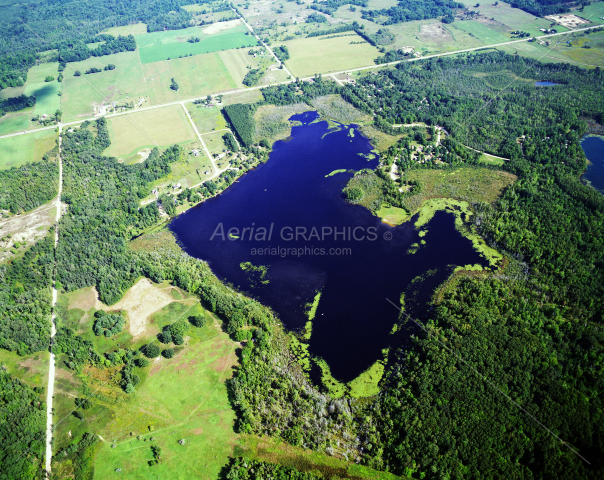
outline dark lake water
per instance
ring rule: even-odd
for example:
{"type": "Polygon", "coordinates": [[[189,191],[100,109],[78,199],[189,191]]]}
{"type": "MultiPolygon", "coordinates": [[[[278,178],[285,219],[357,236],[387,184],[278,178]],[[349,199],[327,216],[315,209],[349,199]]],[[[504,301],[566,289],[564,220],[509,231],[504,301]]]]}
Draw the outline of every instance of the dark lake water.
{"type": "Polygon", "coordinates": [[[382,356],[381,351],[396,341],[390,333],[398,317],[398,311],[385,300],[389,298],[397,304],[402,291],[414,292],[414,303],[409,292],[407,312],[416,316],[421,314],[434,289],[448,277],[455,266],[487,262],[473,249],[472,244],[454,228],[454,214],[439,211],[427,225],[428,233],[422,238],[411,222],[392,228],[363,208],[343,201],[341,191],[353,174],[347,172],[325,177],[336,169],[357,170],[377,167],[378,159],[369,160],[358,154],[368,154],[373,148],[354,126],[344,126],[341,130],[330,133],[327,122],[310,123],[319,117],[314,111],[291,118],[303,123],[293,127],[290,139],[276,143],[268,162],[247,174],[222,194],[193,208],[174,219],[170,226],[187,253],[207,261],[218,276],[270,306],[275,310],[287,328],[297,330],[306,324],[305,304],[312,301],[317,290],[322,290],[310,341],[310,352],[327,360],[334,378],[349,382],[382,356]],[[254,283],[239,265],[243,262],[268,266],[268,285],[261,284],[256,273],[254,283]],[[300,255],[284,254],[279,248],[300,248],[300,255]],[[329,255],[331,249],[350,249],[350,254],[329,255]],[[410,246],[426,240],[416,253],[408,253],[410,246]],[[260,226],[273,233],[262,240],[260,226]],[[411,285],[412,280],[422,274],[425,281],[411,285]],[[296,228],[307,233],[295,238],[296,228]],[[275,250],[258,254],[258,248],[275,250]]]}
{"type": "Polygon", "coordinates": [[[535,82],[535,86],[554,86],[559,84],[553,82],[547,81],[537,81],[539,82],[535,82]]]}
{"type": "Polygon", "coordinates": [[[583,179],[588,181],[592,186],[604,194],[604,138],[597,136],[584,137],[580,143],[587,158],[592,164],[587,166],[587,171],[583,174],[583,179]]]}

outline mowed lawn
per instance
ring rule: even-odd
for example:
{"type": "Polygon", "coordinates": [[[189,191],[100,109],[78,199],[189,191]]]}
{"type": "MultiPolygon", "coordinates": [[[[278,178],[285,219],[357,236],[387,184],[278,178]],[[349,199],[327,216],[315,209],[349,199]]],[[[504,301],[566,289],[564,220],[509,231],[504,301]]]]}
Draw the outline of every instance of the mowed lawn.
{"type": "Polygon", "coordinates": [[[181,105],[173,105],[166,107],[138,112],[120,116],[107,117],[111,142],[111,146],[106,149],[103,154],[125,159],[126,163],[130,162],[137,152],[144,148],[165,147],[178,143],[187,143],[197,139],[181,105]]]}
{"type": "Polygon", "coordinates": [[[206,96],[207,94],[237,88],[236,84],[218,53],[210,53],[186,58],[144,64],[143,68],[152,104],[162,104],[180,100],[206,96]],[[179,90],[175,91],[170,88],[172,77],[179,84],[179,90]]]}
{"type": "Polygon", "coordinates": [[[256,39],[250,35],[245,25],[238,25],[213,34],[206,34],[202,31],[208,27],[192,27],[181,30],[171,30],[140,35],[136,38],[139,49],[141,61],[145,64],[164,60],[177,58],[181,56],[193,54],[194,55],[244,47],[252,47],[257,45],[256,39]],[[201,40],[196,43],[190,43],[186,40],[192,37],[197,37],[201,40]]]}
{"type": "Polygon", "coordinates": [[[66,122],[93,115],[93,104],[99,105],[103,102],[108,103],[114,101],[137,100],[141,97],[148,97],[143,70],[138,57],[138,52],[126,52],[100,57],[93,57],[84,61],[69,63],[64,73],[62,103],[63,121],[66,122]],[[114,64],[116,69],[92,74],[83,73],[91,67],[103,69],[107,64],[114,64]],[[82,73],[79,77],[74,76],[76,69],[82,73]]]}
{"type": "Polygon", "coordinates": [[[295,77],[306,77],[318,73],[326,73],[373,65],[375,60],[380,54],[378,50],[365,41],[359,36],[346,36],[337,38],[315,37],[284,42],[290,52],[290,58],[285,63],[295,77]],[[360,44],[350,44],[354,42],[364,42],[360,44]]]}
{"type": "Polygon", "coordinates": [[[33,133],[26,135],[22,135],[0,139],[0,169],[7,169],[13,167],[17,167],[26,163],[40,161],[46,152],[52,149],[55,145],[55,140],[58,134],[52,129],[33,133]]]}

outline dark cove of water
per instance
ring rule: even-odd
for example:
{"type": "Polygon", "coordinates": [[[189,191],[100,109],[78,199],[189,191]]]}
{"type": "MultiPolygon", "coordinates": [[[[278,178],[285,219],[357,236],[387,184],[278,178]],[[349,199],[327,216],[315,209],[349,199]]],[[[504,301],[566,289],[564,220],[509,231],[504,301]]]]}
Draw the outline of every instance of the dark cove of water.
{"type": "Polygon", "coordinates": [[[581,146],[587,158],[591,163],[584,174],[583,179],[588,181],[592,187],[604,194],[604,137],[595,136],[584,137],[581,142],[581,146]]]}
{"type": "Polygon", "coordinates": [[[378,162],[359,155],[369,153],[372,147],[354,126],[343,126],[342,130],[330,132],[327,122],[310,123],[319,116],[311,112],[291,118],[303,124],[292,128],[292,138],[276,143],[268,162],[247,174],[222,194],[199,205],[174,219],[170,226],[188,254],[207,261],[218,276],[249,293],[274,309],[288,329],[301,329],[307,321],[304,305],[312,301],[317,290],[322,290],[322,294],[313,324],[310,352],[327,360],[334,377],[342,381],[350,381],[381,357],[381,350],[392,343],[391,331],[399,313],[386,299],[390,299],[398,304],[401,293],[407,290],[414,293],[407,296],[408,313],[419,315],[436,287],[443,282],[456,266],[486,262],[454,227],[454,214],[439,211],[426,227],[428,232],[421,238],[411,222],[394,228],[383,223],[364,208],[344,202],[341,191],[353,173],[341,173],[325,177],[336,169],[357,170],[376,167],[378,162]],[[263,284],[259,273],[245,272],[240,265],[243,261],[268,267],[268,284],[263,284]],[[423,240],[427,242],[415,253],[408,253],[410,246],[423,240]],[[410,287],[411,282],[422,274],[425,280],[410,287]],[[262,239],[262,226],[273,234],[262,239]],[[301,254],[276,250],[297,248],[301,254]]]}
{"type": "Polygon", "coordinates": [[[537,81],[536,83],[535,81],[535,86],[551,86],[560,85],[558,84],[553,82],[547,81],[537,81]]]}

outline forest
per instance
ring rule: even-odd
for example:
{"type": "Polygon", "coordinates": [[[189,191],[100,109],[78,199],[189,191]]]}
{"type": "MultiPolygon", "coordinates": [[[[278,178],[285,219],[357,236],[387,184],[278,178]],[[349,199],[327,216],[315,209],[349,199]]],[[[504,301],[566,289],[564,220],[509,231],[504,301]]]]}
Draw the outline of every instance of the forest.
{"type": "Polygon", "coordinates": [[[7,210],[14,214],[30,211],[54,198],[58,191],[58,166],[54,160],[47,159],[36,163],[31,163],[7,170],[0,170],[0,183],[3,187],[0,191],[0,209],[7,210]]]}
{"type": "Polygon", "coordinates": [[[2,100],[0,100],[0,117],[4,115],[5,113],[10,112],[18,111],[29,107],[33,107],[36,102],[36,96],[31,96],[22,95],[10,98],[2,100]]]}
{"type": "Polygon", "coordinates": [[[571,7],[577,6],[581,6],[584,2],[576,1],[569,2],[562,0],[511,0],[510,5],[514,8],[519,8],[527,12],[537,16],[544,16],[565,13],[570,11],[571,7]]]}
{"type": "Polygon", "coordinates": [[[43,440],[46,427],[46,404],[40,400],[42,391],[35,391],[19,380],[11,376],[6,370],[4,366],[0,365],[0,464],[2,468],[1,476],[7,479],[43,478],[43,466],[45,444],[43,440]]]}
{"type": "Polygon", "coordinates": [[[362,10],[362,18],[366,20],[370,20],[378,23],[379,18],[385,16],[389,18],[385,21],[380,23],[384,25],[389,25],[417,20],[436,18],[441,16],[446,17],[452,17],[453,13],[453,9],[464,8],[464,5],[453,0],[398,0],[398,5],[387,9],[371,10],[362,10]]]}

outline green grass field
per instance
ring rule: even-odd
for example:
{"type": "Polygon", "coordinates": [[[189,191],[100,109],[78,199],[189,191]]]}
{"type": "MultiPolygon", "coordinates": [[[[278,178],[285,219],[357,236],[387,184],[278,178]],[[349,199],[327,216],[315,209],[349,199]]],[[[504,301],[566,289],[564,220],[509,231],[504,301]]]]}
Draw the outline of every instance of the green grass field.
{"type": "Polygon", "coordinates": [[[36,95],[36,104],[33,109],[33,114],[38,115],[53,115],[55,111],[61,108],[61,98],[58,94],[61,90],[61,83],[57,82],[58,72],[58,63],[53,62],[51,63],[42,63],[31,68],[28,72],[28,78],[25,87],[24,93],[29,96],[36,95]],[[48,74],[56,79],[48,83],[43,80],[48,74]]]}
{"type": "Polygon", "coordinates": [[[179,105],[170,106],[113,117],[107,117],[111,141],[111,145],[103,154],[124,159],[127,164],[138,160],[136,153],[145,148],[166,147],[176,143],[182,144],[191,142],[197,138],[184,112],[183,108],[179,105]]]}
{"type": "Polygon", "coordinates": [[[198,105],[188,102],[186,107],[197,128],[200,133],[205,133],[226,128],[228,127],[225,119],[220,110],[216,106],[207,107],[204,105],[198,105]]]}
{"type": "Polygon", "coordinates": [[[293,40],[283,43],[289,49],[290,58],[285,63],[295,77],[304,77],[319,73],[325,73],[372,65],[375,59],[380,55],[378,50],[360,37],[345,36],[327,39],[323,37],[313,37],[305,39],[293,40]],[[352,41],[357,42],[364,42],[361,44],[351,44],[352,41]]]}
{"type": "Polygon", "coordinates": [[[257,42],[253,36],[249,35],[246,26],[237,26],[212,34],[206,34],[202,31],[209,27],[192,27],[181,30],[172,30],[161,32],[156,32],[138,36],[137,40],[141,61],[145,64],[191,54],[195,55],[236,48],[257,46],[257,42]],[[191,37],[198,37],[202,41],[195,43],[186,42],[191,37]]]}
{"type": "Polygon", "coordinates": [[[120,35],[125,36],[130,34],[135,35],[147,34],[147,25],[143,23],[136,23],[134,24],[109,28],[101,33],[112,35],[116,37],[120,35]]]}
{"type": "Polygon", "coordinates": [[[145,64],[143,68],[152,104],[161,104],[179,100],[204,97],[208,94],[235,88],[237,86],[217,52],[189,57],[145,64]],[[175,78],[180,88],[177,92],[170,90],[171,78],[175,78]]]}
{"type": "Polygon", "coordinates": [[[45,153],[52,149],[55,145],[55,140],[58,134],[53,130],[44,130],[46,131],[37,132],[26,135],[22,135],[0,139],[0,169],[5,169],[13,167],[17,167],[26,163],[40,161],[45,153]]]}
{"type": "Polygon", "coordinates": [[[10,352],[0,348],[0,365],[5,365],[10,374],[23,381],[32,387],[42,387],[46,390],[48,378],[49,352],[40,352],[24,356],[20,356],[15,352],[10,352]]]}
{"type": "MultiPolygon", "coordinates": [[[[476,7],[476,2],[471,0],[458,0],[463,4],[472,10],[477,11],[489,18],[493,18],[497,21],[507,26],[511,30],[521,30],[533,34],[539,34],[539,28],[550,28],[551,22],[543,18],[537,17],[518,8],[512,8],[509,3],[499,2],[497,6],[494,5],[495,2],[490,2],[480,3],[480,7],[476,7]]],[[[555,29],[559,32],[568,30],[558,25],[555,29]]],[[[464,22],[454,22],[455,24],[464,22]]]]}
{"type": "MultiPolygon", "coordinates": [[[[208,135],[204,135],[203,138],[205,143],[212,155],[217,155],[224,152],[222,151],[227,149],[222,138],[227,132],[225,131],[218,132],[212,133],[208,135]]],[[[221,160],[217,160],[218,164],[222,163],[221,160]]],[[[223,165],[219,165],[220,169],[223,165]]]]}
{"type": "Polygon", "coordinates": [[[448,26],[455,30],[461,30],[474,35],[482,44],[493,44],[506,42],[512,40],[511,36],[507,36],[500,32],[489,26],[474,20],[469,20],[465,21],[458,21],[448,26]]]}
{"type": "MultiPolygon", "coordinates": [[[[30,114],[21,112],[12,112],[0,117],[0,135],[12,133],[25,130],[30,127],[30,114]]],[[[32,108],[27,110],[33,110],[32,108]]]]}
{"type": "Polygon", "coordinates": [[[107,104],[114,101],[135,101],[144,96],[148,101],[148,94],[141,64],[136,51],[134,52],[125,52],[102,57],[93,57],[84,61],[69,63],[65,73],[62,101],[63,121],[67,122],[94,115],[94,105],[107,104]],[[101,69],[109,63],[114,64],[117,69],[88,75],[83,73],[93,66],[101,69]],[[74,76],[75,69],[83,74],[78,77],[74,76]]]}

